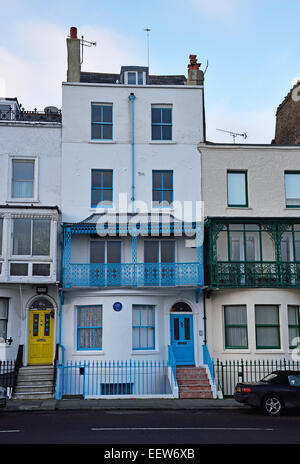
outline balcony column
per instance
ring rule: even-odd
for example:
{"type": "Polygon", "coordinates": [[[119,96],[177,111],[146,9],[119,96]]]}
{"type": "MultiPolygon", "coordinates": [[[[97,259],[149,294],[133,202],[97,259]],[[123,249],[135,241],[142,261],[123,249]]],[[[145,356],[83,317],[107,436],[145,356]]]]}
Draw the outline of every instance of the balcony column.
{"type": "Polygon", "coordinates": [[[137,243],[137,234],[133,232],[132,233],[132,265],[133,269],[132,278],[132,284],[135,288],[137,285],[137,243]]]}
{"type": "Polygon", "coordinates": [[[71,228],[67,226],[64,230],[64,235],[63,256],[63,284],[65,288],[69,288],[71,284],[71,271],[70,267],[71,263],[71,228]]]}
{"type": "Polygon", "coordinates": [[[204,283],[203,264],[203,226],[198,224],[196,228],[196,244],[197,252],[198,272],[198,285],[203,287],[204,283]]]}

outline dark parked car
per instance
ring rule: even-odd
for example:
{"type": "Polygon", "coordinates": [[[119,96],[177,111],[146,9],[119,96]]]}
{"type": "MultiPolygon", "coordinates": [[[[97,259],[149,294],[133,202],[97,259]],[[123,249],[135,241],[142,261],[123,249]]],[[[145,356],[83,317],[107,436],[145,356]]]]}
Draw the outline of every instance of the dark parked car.
{"type": "Polygon", "coordinates": [[[6,392],[6,388],[5,388],[1,386],[0,387],[0,408],[5,407],[6,405],[6,399],[7,397],[6,392]]]}
{"type": "Polygon", "coordinates": [[[286,408],[300,407],[300,371],[292,371],[275,371],[271,373],[258,382],[241,382],[236,384],[234,395],[235,400],[241,403],[249,404],[251,406],[261,408],[266,414],[274,416],[281,414],[284,410],[286,408]]]}

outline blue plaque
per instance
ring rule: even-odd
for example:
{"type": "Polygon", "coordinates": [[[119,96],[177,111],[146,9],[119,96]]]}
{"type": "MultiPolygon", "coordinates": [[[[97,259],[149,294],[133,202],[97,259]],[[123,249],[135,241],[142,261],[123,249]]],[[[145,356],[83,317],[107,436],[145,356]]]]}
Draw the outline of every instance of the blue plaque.
{"type": "Polygon", "coordinates": [[[113,305],[113,309],[116,311],[121,311],[122,309],[122,303],[119,302],[115,302],[113,305]]]}

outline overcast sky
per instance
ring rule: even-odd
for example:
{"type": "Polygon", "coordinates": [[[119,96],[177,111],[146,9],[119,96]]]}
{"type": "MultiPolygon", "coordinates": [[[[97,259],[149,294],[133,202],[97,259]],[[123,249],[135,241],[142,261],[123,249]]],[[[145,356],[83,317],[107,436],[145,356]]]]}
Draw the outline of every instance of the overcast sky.
{"type": "Polygon", "coordinates": [[[299,28],[300,0],[126,0],[88,0],[52,0],[48,2],[41,0],[0,0],[1,31],[0,48],[0,96],[17,97],[26,109],[36,108],[40,110],[49,105],[61,107],[61,82],[66,79],[66,38],[72,25],[77,27],[79,36],[97,43],[96,47],[84,49],[84,59],[82,70],[100,72],[119,72],[121,65],[147,65],[147,44],[145,28],[150,27],[150,74],[186,74],[190,54],[196,54],[204,70],[208,64],[205,76],[205,92],[207,139],[216,142],[232,142],[232,137],[216,129],[248,134],[247,140],[237,137],[236,142],[257,143],[269,143],[274,136],[276,109],[294,83],[300,76],[299,46],[300,42],[299,28]]]}

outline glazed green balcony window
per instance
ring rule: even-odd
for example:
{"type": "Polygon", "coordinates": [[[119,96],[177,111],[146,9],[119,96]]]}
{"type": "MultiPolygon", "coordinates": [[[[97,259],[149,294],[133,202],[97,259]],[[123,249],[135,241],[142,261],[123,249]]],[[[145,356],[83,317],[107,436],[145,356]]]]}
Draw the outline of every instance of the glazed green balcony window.
{"type": "Polygon", "coordinates": [[[227,198],[229,207],[248,207],[248,203],[247,180],[247,171],[227,171],[227,198]]]}
{"type": "Polygon", "coordinates": [[[289,342],[289,346],[291,349],[296,347],[299,346],[300,338],[300,325],[299,310],[299,306],[297,305],[288,305],[288,322],[289,342]]]}
{"type": "Polygon", "coordinates": [[[247,310],[246,305],[228,305],[224,307],[225,336],[225,349],[244,349],[248,348],[247,320],[247,310]]]}
{"type": "Polygon", "coordinates": [[[279,309],[278,305],[256,305],[255,308],[256,339],[256,349],[280,349],[280,334],[279,313],[279,309]]]}
{"type": "Polygon", "coordinates": [[[300,172],[286,172],[285,175],[285,186],[286,206],[288,208],[300,208],[300,172]]]}

